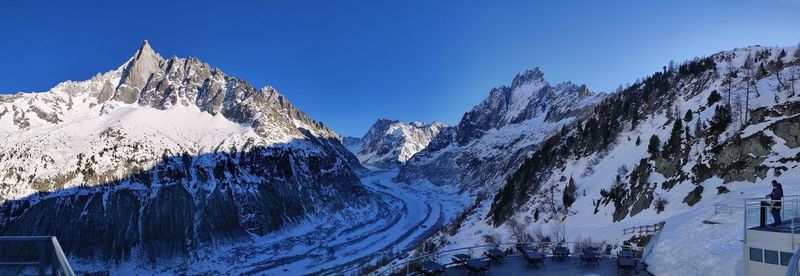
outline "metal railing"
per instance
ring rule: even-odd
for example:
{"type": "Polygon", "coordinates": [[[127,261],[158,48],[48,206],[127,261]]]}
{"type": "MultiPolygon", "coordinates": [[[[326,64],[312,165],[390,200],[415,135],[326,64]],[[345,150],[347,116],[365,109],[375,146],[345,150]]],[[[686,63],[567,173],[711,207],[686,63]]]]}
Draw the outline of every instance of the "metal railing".
{"type": "Polygon", "coordinates": [[[800,195],[793,195],[789,196],[784,196],[782,200],[772,200],[764,198],[749,198],[744,200],[744,227],[745,233],[743,242],[747,243],[747,230],[754,228],[761,230],[765,230],[769,231],[769,229],[761,229],[761,216],[764,216],[767,221],[771,219],[771,215],[767,212],[775,203],[780,202],[781,206],[780,210],[781,214],[782,223],[789,219],[789,232],[792,236],[792,250],[797,249],[797,243],[795,226],[800,226],[800,195]]]}
{"type": "Polygon", "coordinates": [[[722,214],[732,214],[736,212],[742,211],[742,209],[738,206],[719,203],[714,205],[715,209],[715,215],[722,214]]]}
{"type": "Polygon", "coordinates": [[[661,228],[651,236],[650,240],[648,241],[643,249],[642,256],[642,260],[644,260],[652,253],[653,249],[655,246],[659,241],[662,232],[664,232],[660,230],[663,229],[665,222],[662,222],[661,228]]]}
{"type": "MultiPolygon", "coordinates": [[[[8,250],[11,248],[10,244],[23,245],[34,245],[36,248],[35,252],[39,259],[28,261],[0,261],[0,268],[4,269],[13,268],[18,268],[23,269],[29,267],[37,267],[40,275],[45,275],[49,267],[51,271],[51,275],[59,275],[74,276],[75,274],[70,265],[56,237],[52,236],[0,236],[0,249],[8,250]]],[[[7,257],[7,253],[6,254],[2,257],[7,257]]]]}
{"type": "Polygon", "coordinates": [[[653,234],[661,230],[665,223],[664,221],[650,225],[636,226],[623,229],[623,235],[634,234],[642,235],[643,234],[653,234]]]}
{"type": "Polygon", "coordinates": [[[555,246],[563,246],[569,248],[571,257],[589,247],[595,247],[600,249],[600,256],[607,257],[612,256],[623,249],[628,249],[634,251],[634,258],[641,261],[644,250],[644,248],[636,246],[624,245],[617,245],[606,243],[563,242],[533,242],[531,243],[505,243],[497,245],[483,245],[454,249],[422,255],[403,260],[399,262],[393,262],[386,266],[370,274],[371,275],[388,275],[392,273],[398,272],[405,275],[414,275],[416,272],[415,266],[429,260],[436,260],[446,267],[456,266],[458,264],[452,261],[452,257],[457,254],[465,254],[472,257],[483,258],[483,254],[486,250],[493,249],[499,249],[506,252],[512,252],[516,253],[516,247],[521,244],[530,245],[539,252],[546,256],[552,256],[552,251],[555,246]]]}

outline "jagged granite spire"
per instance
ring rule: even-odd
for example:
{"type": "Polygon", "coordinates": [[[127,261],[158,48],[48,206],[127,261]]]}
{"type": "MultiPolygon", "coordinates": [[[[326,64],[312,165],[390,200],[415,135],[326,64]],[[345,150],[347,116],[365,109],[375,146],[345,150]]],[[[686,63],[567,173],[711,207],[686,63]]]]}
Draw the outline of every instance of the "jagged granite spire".
{"type": "Polygon", "coordinates": [[[522,85],[535,81],[542,83],[547,83],[544,77],[544,73],[541,71],[539,67],[535,67],[524,72],[516,75],[512,81],[511,88],[516,88],[522,85]]]}
{"type": "Polygon", "coordinates": [[[152,75],[161,71],[160,66],[164,63],[164,59],[152,49],[148,41],[145,39],[142,45],[126,66],[119,84],[117,88],[117,92],[113,99],[129,104],[136,102],[139,97],[141,92],[146,85],[149,79],[152,75]]]}

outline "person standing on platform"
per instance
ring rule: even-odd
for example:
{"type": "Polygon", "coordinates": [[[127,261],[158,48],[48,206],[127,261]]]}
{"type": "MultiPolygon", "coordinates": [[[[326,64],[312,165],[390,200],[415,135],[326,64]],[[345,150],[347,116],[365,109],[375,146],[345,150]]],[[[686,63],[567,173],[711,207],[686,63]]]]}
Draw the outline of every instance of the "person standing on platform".
{"type": "Polygon", "coordinates": [[[772,183],[773,191],[769,194],[765,196],[772,200],[773,200],[769,208],[774,220],[772,226],[776,227],[780,225],[782,221],[781,218],[781,211],[782,205],[781,201],[784,195],[783,196],[782,184],[777,181],[778,180],[773,180],[772,183]]]}

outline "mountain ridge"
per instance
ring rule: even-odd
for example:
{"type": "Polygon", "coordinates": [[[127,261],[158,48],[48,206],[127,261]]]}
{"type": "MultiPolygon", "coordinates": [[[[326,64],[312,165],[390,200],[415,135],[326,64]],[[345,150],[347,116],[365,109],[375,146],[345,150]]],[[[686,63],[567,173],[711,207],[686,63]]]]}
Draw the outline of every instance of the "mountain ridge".
{"type": "Polygon", "coordinates": [[[362,165],[380,169],[389,169],[394,168],[403,164],[416,153],[428,146],[430,142],[446,125],[440,122],[434,122],[427,124],[415,121],[409,123],[381,118],[377,120],[363,136],[359,138],[349,137],[345,143],[350,151],[355,153],[362,165]]]}
{"type": "Polygon", "coordinates": [[[84,81],[66,81],[43,93],[20,93],[0,96],[0,151],[0,235],[54,235],[59,237],[67,253],[81,258],[107,260],[131,259],[135,262],[152,261],[154,257],[171,259],[196,253],[200,246],[248,240],[290,227],[321,213],[363,209],[373,202],[372,194],[363,187],[356,173],[363,169],[354,155],[345,149],[336,133],[301,111],[270,86],[257,90],[245,81],[228,75],[196,58],[162,58],[145,41],[130,59],[118,68],[84,81]],[[97,224],[110,226],[108,233],[96,234],[97,224]],[[118,217],[104,215],[106,209],[121,210],[118,217]],[[136,228],[116,226],[121,223],[140,226],[136,228]],[[56,224],[34,223],[43,220],[56,224]],[[71,227],[50,227],[55,224],[71,227]]]}
{"type": "Polygon", "coordinates": [[[460,189],[476,193],[491,192],[499,187],[509,168],[548,135],[558,130],[566,123],[576,117],[584,116],[588,107],[604,98],[605,94],[593,94],[583,85],[579,86],[567,81],[553,86],[548,83],[540,69],[536,67],[517,74],[512,80],[510,86],[503,85],[492,89],[487,97],[465,114],[457,125],[443,130],[433,139],[428,147],[415,155],[403,166],[397,177],[399,181],[409,183],[420,180],[426,180],[439,185],[454,185],[460,189]]]}

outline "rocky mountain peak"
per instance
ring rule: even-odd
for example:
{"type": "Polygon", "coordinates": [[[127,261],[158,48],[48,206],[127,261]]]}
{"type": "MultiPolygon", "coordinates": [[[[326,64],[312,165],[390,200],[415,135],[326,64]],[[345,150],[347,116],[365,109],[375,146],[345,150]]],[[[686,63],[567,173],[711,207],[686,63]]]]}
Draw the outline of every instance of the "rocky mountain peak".
{"type": "Polygon", "coordinates": [[[469,189],[493,189],[502,183],[511,167],[524,157],[527,152],[548,136],[557,131],[572,118],[579,118],[588,113],[592,106],[601,100],[604,96],[590,93],[586,87],[567,82],[552,86],[546,80],[539,67],[515,75],[510,86],[505,85],[492,89],[487,97],[463,116],[458,125],[444,130],[422,151],[416,154],[402,167],[397,179],[401,181],[408,182],[424,179],[437,184],[456,184],[469,189]]]}
{"type": "Polygon", "coordinates": [[[529,69],[522,73],[515,76],[512,82],[511,87],[513,89],[532,82],[546,83],[546,79],[544,78],[544,74],[539,67],[533,67],[535,68],[529,69]]]}
{"type": "Polygon", "coordinates": [[[148,40],[144,40],[142,44],[138,50],[137,49],[136,58],[142,59],[140,58],[144,57],[157,57],[162,60],[163,60],[160,55],[153,50],[148,40]]]}
{"type": "Polygon", "coordinates": [[[128,65],[127,77],[132,78],[136,81],[144,82],[149,75],[158,71],[160,66],[165,60],[163,57],[154,51],[147,40],[144,41],[131,60],[128,65]]]}
{"type": "Polygon", "coordinates": [[[129,104],[133,103],[137,101],[140,93],[148,82],[152,75],[158,73],[162,64],[165,62],[164,58],[154,51],[147,40],[145,40],[135,54],[129,61],[125,67],[117,89],[118,90],[113,99],[119,101],[129,104]]]}
{"type": "Polygon", "coordinates": [[[58,236],[71,261],[91,258],[91,262],[111,260],[137,262],[143,259],[129,258],[131,251],[166,259],[173,257],[183,259],[204,243],[248,241],[251,237],[294,226],[307,218],[348,209],[358,210],[370,204],[372,197],[361,185],[354,171],[362,169],[355,157],[342,146],[334,132],[311,118],[271,87],[258,90],[244,80],[228,75],[195,58],[172,58],[165,60],[145,41],[127,62],[113,70],[84,81],[66,81],[44,93],[22,93],[12,96],[0,96],[0,210],[0,235],[28,235],[35,233],[58,236]],[[55,228],[42,224],[39,220],[64,226],[55,228]],[[96,234],[96,229],[104,229],[103,234],[96,234]]]}
{"type": "Polygon", "coordinates": [[[416,122],[407,123],[397,120],[393,120],[381,118],[376,121],[362,138],[348,138],[345,144],[347,148],[357,155],[361,164],[370,167],[385,169],[392,168],[404,163],[415,154],[427,146],[445,125],[439,122],[433,122],[430,124],[425,124],[421,122],[416,122]]]}

